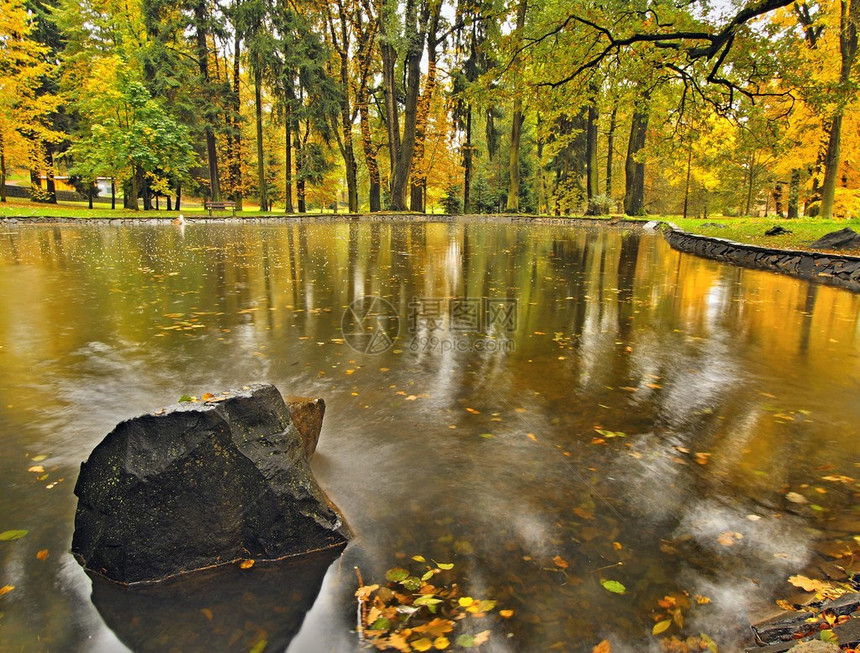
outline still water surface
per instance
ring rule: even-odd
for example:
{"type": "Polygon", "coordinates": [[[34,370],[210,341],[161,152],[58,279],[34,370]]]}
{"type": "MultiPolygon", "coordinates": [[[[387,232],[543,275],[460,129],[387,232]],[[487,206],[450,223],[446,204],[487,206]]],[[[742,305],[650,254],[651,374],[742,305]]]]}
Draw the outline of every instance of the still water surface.
{"type": "Polygon", "coordinates": [[[854,483],[860,458],[860,295],[785,277],[724,266],[674,252],[659,238],[620,230],[464,223],[337,223],[112,227],[6,227],[0,241],[0,528],[29,530],[24,539],[0,543],[0,585],[14,585],[0,600],[0,651],[250,650],[265,639],[270,649],[294,652],[355,651],[355,565],[369,583],[416,554],[454,563],[458,581],[467,591],[515,612],[509,620],[487,617],[488,651],[588,651],[606,637],[618,651],[644,651],[658,640],[650,635],[661,597],[682,591],[711,601],[685,609],[685,636],[706,633],[728,651],[746,642],[748,621],[792,589],[785,580],[859,532],[854,483]],[[150,597],[92,583],[69,555],[76,501],[72,491],[80,463],[117,421],[173,403],[183,394],[200,395],[259,381],[275,383],[284,394],[324,397],[329,407],[313,469],[358,536],[340,559],[303,570],[287,567],[220,576],[150,597]],[[379,354],[356,353],[344,340],[340,322],[345,307],[361,296],[385,297],[402,317],[394,346],[379,354]],[[452,332],[449,320],[427,320],[425,298],[515,299],[515,324],[452,332]],[[605,591],[603,580],[617,580],[628,588],[622,596],[605,591]],[[793,491],[808,503],[786,500],[793,491]]]}

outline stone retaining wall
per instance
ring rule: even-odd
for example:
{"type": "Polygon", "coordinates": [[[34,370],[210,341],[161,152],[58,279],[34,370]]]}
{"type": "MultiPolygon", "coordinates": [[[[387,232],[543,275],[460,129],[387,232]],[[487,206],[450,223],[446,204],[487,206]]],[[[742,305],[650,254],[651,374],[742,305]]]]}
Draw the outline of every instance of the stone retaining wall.
{"type": "Polygon", "coordinates": [[[675,249],[685,253],[695,254],[710,259],[750,268],[777,272],[849,289],[855,292],[860,292],[860,257],[836,254],[777,249],[734,242],[729,240],[686,233],[673,225],[661,223],[657,228],[661,231],[666,241],[675,249]]]}

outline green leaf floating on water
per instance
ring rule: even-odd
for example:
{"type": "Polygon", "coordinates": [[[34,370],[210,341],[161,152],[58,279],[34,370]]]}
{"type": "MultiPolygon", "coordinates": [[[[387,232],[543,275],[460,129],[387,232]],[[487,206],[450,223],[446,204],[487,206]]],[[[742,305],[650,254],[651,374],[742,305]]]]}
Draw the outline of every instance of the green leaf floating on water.
{"type": "Polygon", "coordinates": [[[10,541],[20,539],[28,534],[28,530],[8,530],[0,533],[0,541],[10,541]]]}
{"type": "Polygon", "coordinates": [[[606,590],[613,593],[619,594],[623,594],[626,592],[626,588],[623,584],[618,581],[614,580],[604,580],[600,582],[606,590]]]}
{"type": "Polygon", "coordinates": [[[179,398],[178,403],[194,402],[195,398],[189,395],[183,395],[179,398]]]}
{"type": "Polygon", "coordinates": [[[399,582],[409,577],[409,571],[405,569],[401,568],[392,568],[386,572],[385,576],[386,580],[393,582],[399,582]]]}

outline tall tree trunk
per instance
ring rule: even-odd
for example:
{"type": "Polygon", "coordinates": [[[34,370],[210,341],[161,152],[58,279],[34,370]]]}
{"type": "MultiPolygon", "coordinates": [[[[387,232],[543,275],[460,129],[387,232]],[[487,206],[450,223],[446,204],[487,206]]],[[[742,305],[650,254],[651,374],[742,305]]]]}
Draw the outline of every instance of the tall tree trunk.
{"type": "MultiPolygon", "coordinates": [[[[520,150],[521,134],[524,118],[521,98],[518,93],[514,100],[513,109],[509,165],[509,184],[506,211],[516,213],[519,209],[519,196],[521,179],[520,170],[520,150]]],[[[527,0],[519,0],[514,38],[515,42],[521,39],[525,24],[527,5],[527,0]]]]}
{"type": "Polygon", "coordinates": [[[146,176],[141,175],[141,181],[142,185],[141,192],[143,203],[143,210],[148,211],[152,210],[151,195],[150,183],[146,176]]]}
{"type": "Polygon", "coordinates": [[[749,173],[747,187],[747,195],[746,200],[745,215],[750,216],[751,214],[755,173],[755,151],[753,151],[750,156],[749,167],[749,173]]]}
{"type": "Polygon", "coordinates": [[[418,114],[416,122],[416,140],[413,161],[413,171],[411,187],[410,210],[417,212],[425,212],[424,202],[427,176],[425,157],[426,135],[432,98],[436,85],[436,78],[437,70],[435,32],[432,28],[428,33],[428,67],[424,92],[422,94],[418,107],[418,114]]]}
{"type": "Polygon", "coordinates": [[[7,174],[5,152],[5,143],[2,129],[0,131],[0,202],[5,203],[7,202],[6,193],[6,178],[7,174]]]}
{"type": "Polygon", "coordinates": [[[45,160],[46,178],[46,189],[48,196],[45,201],[56,205],[57,201],[54,168],[54,146],[50,144],[46,144],[45,149],[46,156],[45,160]]]}
{"type": "Polygon", "coordinates": [[[240,67],[241,55],[241,40],[238,29],[234,37],[234,45],[232,91],[233,110],[232,129],[232,146],[230,166],[230,175],[232,184],[233,198],[237,212],[243,210],[243,197],[241,163],[241,106],[240,87],[241,71],[240,67]]]}
{"type": "Polygon", "coordinates": [[[342,0],[337,0],[339,19],[340,34],[338,35],[332,15],[328,12],[328,17],[332,43],[340,58],[340,78],[341,94],[340,98],[341,120],[341,128],[342,132],[338,140],[345,167],[349,213],[358,213],[358,194],[357,165],[355,156],[352,132],[354,118],[352,112],[350,104],[349,45],[349,34],[346,11],[342,0]]]}
{"type": "Polygon", "coordinates": [[[800,176],[800,169],[793,169],[791,173],[789,188],[789,194],[787,216],[790,220],[799,216],[800,176]]]}
{"type": "MultiPolygon", "coordinates": [[[[205,0],[197,0],[194,6],[195,22],[196,52],[201,78],[204,85],[208,87],[210,80],[208,61],[208,34],[207,30],[208,18],[208,13],[205,0]]],[[[217,156],[217,145],[215,136],[212,126],[208,121],[205,127],[205,133],[209,178],[209,189],[210,199],[218,202],[221,198],[220,183],[217,156]]]]}
{"type": "Polygon", "coordinates": [[[407,210],[407,195],[409,178],[412,171],[416,137],[416,126],[420,94],[421,60],[423,55],[427,26],[431,20],[437,24],[442,3],[422,3],[420,17],[415,0],[406,0],[403,22],[405,27],[404,35],[407,46],[403,70],[405,74],[405,95],[402,138],[400,134],[396,95],[398,86],[395,75],[396,61],[396,50],[388,43],[390,35],[385,35],[386,16],[380,15],[380,29],[385,37],[379,45],[383,63],[383,81],[385,93],[385,104],[391,161],[390,196],[390,209],[402,211],[407,210]]]}
{"type": "Polygon", "coordinates": [[[306,213],[305,188],[305,183],[302,172],[303,158],[302,148],[303,147],[300,124],[296,123],[293,130],[294,136],[295,162],[296,184],[297,206],[299,213],[306,213]]]}
{"type": "Polygon", "coordinates": [[[116,209],[116,181],[115,177],[111,177],[111,209],[114,210],[116,209]]]}
{"type": "Polygon", "coordinates": [[[625,165],[626,180],[624,206],[626,215],[645,215],[644,190],[645,163],[636,159],[645,145],[650,114],[649,107],[650,94],[645,92],[638,102],[633,115],[625,165]]]}
{"type": "Polygon", "coordinates": [[[392,187],[395,167],[401,147],[400,142],[400,132],[396,93],[397,82],[395,70],[396,66],[396,51],[393,46],[384,41],[380,43],[379,48],[383,66],[383,102],[385,113],[385,121],[387,130],[390,168],[389,181],[389,187],[390,203],[393,203],[392,187]]]}
{"type": "Polygon", "coordinates": [[[182,183],[177,183],[176,189],[176,193],[175,210],[178,211],[181,209],[182,187],[182,183]]]}
{"type": "Polygon", "coordinates": [[[469,103],[466,108],[466,118],[465,141],[463,149],[463,210],[466,215],[472,213],[471,200],[471,183],[473,163],[472,132],[472,107],[469,103]]]}
{"type": "Polygon", "coordinates": [[[256,123],[257,164],[259,195],[260,211],[265,212],[269,210],[267,184],[265,174],[265,167],[263,135],[263,125],[262,121],[263,117],[262,104],[262,76],[261,63],[258,59],[253,66],[254,70],[254,80],[256,123]]]}
{"type": "Polygon", "coordinates": [[[285,180],[285,198],[286,202],[285,209],[285,214],[291,214],[294,212],[292,187],[293,183],[292,166],[292,114],[291,109],[287,106],[284,117],[285,135],[284,145],[286,182],[285,180]]]}
{"type": "Polygon", "coordinates": [[[587,215],[595,215],[599,213],[599,208],[594,206],[593,198],[599,195],[598,174],[598,159],[597,155],[598,145],[598,131],[597,127],[598,111],[596,104],[597,88],[592,88],[594,95],[592,101],[588,106],[586,120],[586,150],[585,154],[587,215]]]}
{"type": "Polygon", "coordinates": [[[688,156],[686,174],[684,195],[683,208],[683,218],[688,218],[688,208],[690,188],[692,153],[692,144],[691,140],[688,144],[688,156]]]}
{"type": "Polygon", "coordinates": [[[356,34],[357,55],[359,71],[359,82],[356,94],[356,103],[359,115],[362,146],[369,179],[369,208],[371,212],[377,212],[381,210],[381,177],[377,157],[377,151],[372,139],[370,124],[369,105],[370,94],[368,85],[373,62],[375,35],[378,28],[377,20],[370,12],[370,4],[365,6],[365,12],[357,11],[353,13],[353,28],[356,34]],[[367,21],[362,20],[363,16],[367,21]]]}
{"type": "Polygon", "coordinates": [[[541,128],[541,116],[539,113],[537,117],[538,125],[537,151],[538,169],[538,205],[537,209],[539,214],[549,212],[549,205],[547,195],[546,172],[543,162],[544,140],[541,128]]]}
{"type": "Polygon", "coordinates": [[[126,195],[126,207],[137,212],[139,209],[138,199],[139,189],[139,172],[136,166],[135,166],[132,172],[130,182],[130,196],[126,195]]]}
{"type": "Polygon", "coordinates": [[[610,123],[607,138],[607,159],[606,172],[605,193],[607,197],[612,198],[612,188],[614,148],[614,139],[616,127],[617,111],[617,107],[613,107],[610,119],[610,123]]]}
{"type": "Polygon", "coordinates": [[[825,219],[832,219],[835,200],[835,193],[841,159],[841,137],[843,117],[846,103],[850,100],[852,67],[856,58],[858,46],[858,28],[860,28],[860,0],[841,0],[840,41],[841,66],[840,71],[840,96],[831,123],[828,144],[824,161],[824,180],[822,186],[820,216],[825,219]]]}

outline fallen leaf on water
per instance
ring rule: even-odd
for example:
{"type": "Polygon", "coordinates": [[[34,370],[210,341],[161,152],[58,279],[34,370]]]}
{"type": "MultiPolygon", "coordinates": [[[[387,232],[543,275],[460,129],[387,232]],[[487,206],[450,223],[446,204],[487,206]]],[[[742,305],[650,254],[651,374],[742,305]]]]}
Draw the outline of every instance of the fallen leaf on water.
{"type": "Polygon", "coordinates": [[[203,608],[202,607],[201,612],[207,620],[212,621],[214,616],[212,612],[209,608],[203,608]]]}
{"type": "Polygon", "coordinates": [[[528,432],[527,437],[533,441],[537,442],[537,438],[534,433],[529,433],[528,432]]]}
{"type": "Polygon", "coordinates": [[[27,472],[37,473],[41,474],[45,472],[44,466],[40,465],[35,465],[28,468],[27,472]]]}
{"type": "Polygon", "coordinates": [[[466,407],[466,411],[471,413],[472,414],[480,414],[480,411],[473,408],[466,407]]]}
{"type": "Polygon", "coordinates": [[[37,552],[36,557],[38,560],[42,561],[46,560],[49,556],[49,551],[48,549],[44,549],[37,552]]]}
{"type": "Polygon", "coordinates": [[[609,640],[603,640],[592,648],[592,653],[611,653],[611,645],[609,640]]]}
{"type": "Polygon", "coordinates": [[[380,587],[377,583],[372,585],[359,587],[355,593],[356,598],[366,598],[380,587]]]}
{"type": "Polygon", "coordinates": [[[788,492],[785,496],[787,500],[793,503],[800,504],[806,504],[810,502],[802,495],[796,492],[788,492]]]}
{"type": "Polygon", "coordinates": [[[507,610],[500,610],[499,613],[500,616],[507,619],[508,618],[512,617],[514,615],[514,611],[509,609],[505,609],[507,610]]]}
{"type": "Polygon", "coordinates": [[[709,597],[697,594],[695,597],[695,600],[698,605],[705,605],[711,603],[711,599],[709,597]]]}
{"type": "Polygon", "coordinates": [[[578,506],[573,509],[574,514],[584,519],[590,520],[594,519],[594,513],[581,506],[578,506]]]}
{"type": "Polygon", "coordinates": [[[429,638],[423,637],[410,643],[415,651],[423,652],[431,649],[434,643],[429,638]]]}
{"type": "Polygon", "coordinates": [[[47,459],[48,455],[38,455],[31,458],[32,462],[37,462],[35,463],[41,462],[47,459]]]}
{"type": "Polygon", "coordinates": [[[215,398],[215,395],[207,392],[202,395],[201,400],[204,401],[209,401],[215,398]]]}
{"type": "Polygon", "coordinates": [[[553,559],[553,561],[557,567],[564,569],[569,568],[569,564],[564,558],[557,554],[553,559]]]}
{"type": "Polygon", "coordinates": [[[815,592],[821,591],[829,587],[829,584],[819,580],[813,579],[800,575],[790,576],[788,580],[789,583],[804,590],[804,591],[815,592]]]}
{"type": "Polygon", "coordinates": [[[666,631],[673,623],[671,619],[668,619],[657,622],[652,629],[652,634],[657,635],[666,631]]]}
{"type": "Polygon", "coordinates": [[[718,543],[724,546],[731,546],[735,545],[737,541],[743,539],[743,534],[736,532],[726,531],[721,533],[720,533],[717,539],[718,543]]]}
{"type": "Polygon", "coordinates": [[[0,533],[0,541],[10,541],[20,539],[28,534],[27,530],[19,530],[8,530],[0,533]]]}
{"type": "Polygon", "coordinates": [[[607,591],[618,594],[623,594],[626,592],[626,588],[623,584],[618,581],[614,580],[604,580],[600,582],[607,591]]]}
{"type": "Polygon", "coordinates": [[[702,465],[706,465],[709,461],[712,453],[696,452],[695,456],[695,460],[698,464],[702,465]]]}
{"type": "Polygon", "coordinates": [[[437,650],[445,650],[450,646],[450,642],[447,637],[442,636],[438,636],[433,642],[433,647],[437,650]]]}
{"type": "Polygon", "coordinates": [[[246,559],[248,560],[244,560],[239,563],[239,567],[242,569],[249,569],[253,567],[255,563],[255,559],[246,559]]]}

